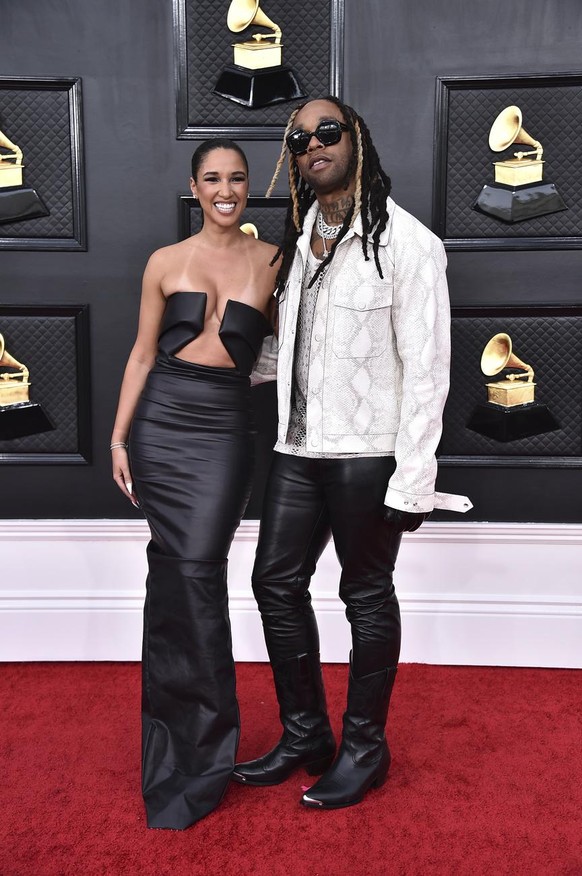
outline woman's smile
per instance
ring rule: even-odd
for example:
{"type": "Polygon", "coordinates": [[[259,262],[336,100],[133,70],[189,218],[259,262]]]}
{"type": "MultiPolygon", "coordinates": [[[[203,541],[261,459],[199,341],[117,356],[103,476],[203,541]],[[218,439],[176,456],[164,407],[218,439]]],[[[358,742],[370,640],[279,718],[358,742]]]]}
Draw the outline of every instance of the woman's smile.
{"type": "Polygon", "coordinates": [[[215,207],[222,215],[228,215],[232,214],[235,210],[237,206],[235,202],[227,202],[221,201],[213,203],[215,207]]]}

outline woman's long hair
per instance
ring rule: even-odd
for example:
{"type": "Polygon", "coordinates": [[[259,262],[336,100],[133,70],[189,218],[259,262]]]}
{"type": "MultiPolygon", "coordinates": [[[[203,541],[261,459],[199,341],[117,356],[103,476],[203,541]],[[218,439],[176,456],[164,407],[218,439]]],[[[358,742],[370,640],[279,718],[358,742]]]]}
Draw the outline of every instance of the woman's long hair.
{"type": "MultiPolygon", "coordinates": [[[[352,146],[352,153],[343,184],[345,190],[355,177],[354,201],[328,254],[311,279],[310,286],[314,284],[321,273],[332,262],[337,246],[354,222],[357,215],[361,213],[363,231],[362,248],[365,260],[369,260],[368,241],[371,236],[374,259],[379,275],[383,277],[378,257],[379,239],[388,222],[386,201],[391,189],[391,180],[382,168],[366,124],[353,108],[333,96],[329,95],[321,99],[338,107],[348,127],[352,146]]],[[[296,242],[302,231],[305,217],[309,209],[316,199],[316,194],[300,175],[294,156],[289,152],[288,161],[290,200],[286,218],[284,238],[272,263],[282,254],[282,261],[277,277],[277,295],[281,294],[285,286],[294,257],[296,242]]],[[[270,197],[280,173],[287,151],[285,138],[293,128],[293,124],[298,113],[310,100],[297,107],[290,116],[284,135],[282,147],[273,178],[265,197],[270,197]]]]}

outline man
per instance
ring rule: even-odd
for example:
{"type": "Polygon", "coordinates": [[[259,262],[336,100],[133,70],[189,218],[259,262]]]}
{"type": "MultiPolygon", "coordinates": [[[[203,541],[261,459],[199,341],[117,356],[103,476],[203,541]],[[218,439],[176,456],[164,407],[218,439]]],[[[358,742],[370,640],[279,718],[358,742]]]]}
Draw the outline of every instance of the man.
{"type": "Polygon", "coordinates": [[[334,97],[304,103],[290,117],[271,192],[288,149],[291,199],[279,273],[278,439],[265,496],[252,585],[262,617],[284,731],[279,744],[265,756],[235,766],[234,780],[252,785],[277,785],[302,766],[312,775],[324,774],[300,801],[306,806],[324,809],[353,805],[385,781],[391,759],[385,736],[385,724],[400,651],[400,613],[392,579],[402,531],[415,531],[435,507],[466,511],[472,504],[464,497],[435,493],[436,454],[449,378],[449,310],[444,247],[433,234],[390,199],[390,180],[382,169],[366,125],[356,112],[334,97]],[[343,738],[337,756],[327,713],[320,666],[318,632],[309,594],[310,578],[331,535],[342,570],[339,590],[353,634],[343,738]]]}

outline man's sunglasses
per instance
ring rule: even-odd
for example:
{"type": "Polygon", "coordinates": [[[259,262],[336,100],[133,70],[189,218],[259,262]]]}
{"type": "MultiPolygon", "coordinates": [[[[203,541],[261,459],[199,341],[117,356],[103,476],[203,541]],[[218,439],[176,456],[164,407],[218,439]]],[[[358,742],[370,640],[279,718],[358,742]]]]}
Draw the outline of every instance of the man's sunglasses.
{"type": "Polygon", "coordinates": [[[306,153],[312,137],[315,136],[320,143],[324,146],[329,146],[337,144],[341,139],[343,131],[350,130],[349,126],[335,119],[321,121],[313,132],[308,132],[299,128],[295,129],[288,134],[286,138],[286,143],[291,153],[295,156],[299,156],[306,153]]]}

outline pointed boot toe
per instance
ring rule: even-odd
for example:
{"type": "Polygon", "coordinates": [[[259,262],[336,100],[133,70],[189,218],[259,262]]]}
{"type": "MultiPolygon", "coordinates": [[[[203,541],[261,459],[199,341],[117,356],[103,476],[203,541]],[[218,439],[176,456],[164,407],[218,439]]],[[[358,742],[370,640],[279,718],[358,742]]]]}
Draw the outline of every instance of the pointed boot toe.
{"type": "Polygon", "coordinates": [[[294,748],[284,736],[274,749],[261,757],[250,761],[235,764],[232,779],[241,784],[256,786],[270,786],[282,783],[297,769],[303,768],[311,775],[322,775],[331,765],[335,756],[336,746],[333,736],[331,732],[315,740],[305,740],[309,747],[294,748]]]}
{"type": "Polygon", "coordinates": [[[342,743],[336,762],[301,798],[301,804],[309,808],[320,809],[331,809],[348,807],[360,803],[369,789],[382,787],[386,780],[391,761],[391,756],[387,744],[383,748],[380,758],[372,763],[360,762],[355,761],[352,752],[342,743]]]}

